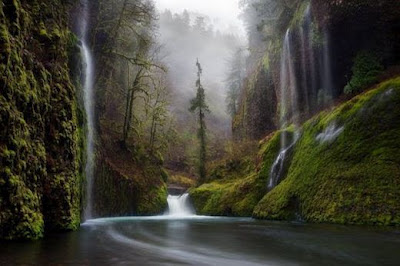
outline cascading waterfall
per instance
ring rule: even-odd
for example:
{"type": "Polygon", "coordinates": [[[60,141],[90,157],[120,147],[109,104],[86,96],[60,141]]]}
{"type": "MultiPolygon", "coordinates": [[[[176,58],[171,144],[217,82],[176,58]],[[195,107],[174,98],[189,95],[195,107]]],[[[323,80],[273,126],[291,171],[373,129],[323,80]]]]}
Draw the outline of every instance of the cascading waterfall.
{"type": "Polygon", "coordinates": [[[84,106],[86,114],[86,119],[87,123],[86,126],[87,130],[86,137],[86,164],[85,171],[87,183],[86,186],[86,205],[84,211],[84,219],[86,220],[92,218],[92,196],[93,178],[94,156],[94,121],[93,88],[93,58],[87,41],[89,14],[89,4],[87,0],[83,0],[83,14],[81,24],[81,33],[82,35],[81,40],[82,44],[81,49],[82,57],[84,68],[84,106]]]}
{"type": "MultiPolygon", "coordinates": [[[[291,117],[296,126],[300,123],[299,118],[300,112],[298,98],[298,90],[293,59],[291,52],[291,39],[290,30],[288,29],[285,35],[282,53],[281,62],[280,82],[281,104],[281,114],[280,122],[281,130],[288,126],[291,117]]],[[[279,182],[281,180],[287,158],[289,153],[294,146],[297,140],[297,136],[289,145],[288,143],[287,132],[282,132],[281,137],[281,149],[271,168],[268,189],[273,189],[279,182]]]]}
{"type": "Polygon", "coordinates": [[[185,194],[177,196],[169,195],[167,199],[168,205],[168,210],[165,214],[165,215],[175,217],[188,217],[196,215],[190,203],[189,199],[189,195],[190,194],[186,193],[185,194]]]}
{"type": "MultiPolygon", "coordinates": [[[[291,123],[297,128],[301,123],[301,119],[302,115],[309,116],[311,112],[315,111],[331,104],[334,93],[332,74],[329,32],[325,28],[321,33],[314,28],[310,4],[305,10],[302,24],[292,29],[288,29],[285,35],[283,43],[281,61],[280,84],[280,128],[283,130],[288,127],[291,123]]],[[[286,162],[300,135],[299,130],[296,129],[293,137],[289,143],[288,138],[289,133],[285,131],[281,134],[281,148],[279,153],[271,168],[268,188],[273,189],[282,180],[286,162]]]]}

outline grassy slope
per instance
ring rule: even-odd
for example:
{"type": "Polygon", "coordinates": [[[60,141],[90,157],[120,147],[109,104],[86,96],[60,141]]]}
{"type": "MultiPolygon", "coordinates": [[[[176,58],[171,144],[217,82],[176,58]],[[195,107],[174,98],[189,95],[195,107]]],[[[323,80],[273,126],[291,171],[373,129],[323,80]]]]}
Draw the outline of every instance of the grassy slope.
{"type": "Polygon", "coordinates": [[[358,96],[330,112],[324,112],[307,122],[302,129],[302,135],[295,148],[294,156],[286,179],[262,199],[255,209],[254,216],[258,218],[275,219],[293,219],[296,214],[308,221],[359,224],[400,224],[400,113],[400,77],[381,84],[375,89],[358,96]],[[315,137],[333,122],[345,127],[343,132],[335,141],[320,144],[315,137]]]}

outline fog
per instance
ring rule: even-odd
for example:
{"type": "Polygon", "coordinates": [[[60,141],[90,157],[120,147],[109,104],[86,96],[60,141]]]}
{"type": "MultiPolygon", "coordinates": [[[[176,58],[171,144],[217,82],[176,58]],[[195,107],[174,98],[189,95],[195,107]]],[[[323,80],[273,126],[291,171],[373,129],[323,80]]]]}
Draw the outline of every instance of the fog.
{"type": "Polygon", "coordinates": [[[193,116],[188,111],[189,102],[195,95],[196,68],[195,64],[197,57],[203,68],[202,82],[205,89],[208,103],[211,110],[209,117],[210,130],[218,131],[222,130],[226,133],[230,132],[231,121],[226,111],[225,99],[226,95],[226,88],[225,81],[229,66],[228,59],[232,57],[235,50],[246,45],[246,38],[244,37],[242,24],[238,17],[240,12],[237,1],[221,1],[216,5],[209,4],[210,1],[182,1],[178,0],[170,1],[158,0],[155,5],[159,11],[159,31],[158,42],[163,45],[164,61],[169,70],[169,81],[172,86],[172,111],[180,123],[189,121],[193,116]]]}
{"type": "Polygon", "coordinates": [[[245,32],[242,20],[237,19],[241,13],[239,6],[240,0],[220,0],[216,1],[210,0],[155,0],[156,6],[159,12],[163,12],[167,9],[174,13],[181,13],[185,10],[192,12],[203,14],[209,17],[213,23],[216,29],[225,32],[233,32],[238,34],[241,36],[245,36],[245,32]]]}

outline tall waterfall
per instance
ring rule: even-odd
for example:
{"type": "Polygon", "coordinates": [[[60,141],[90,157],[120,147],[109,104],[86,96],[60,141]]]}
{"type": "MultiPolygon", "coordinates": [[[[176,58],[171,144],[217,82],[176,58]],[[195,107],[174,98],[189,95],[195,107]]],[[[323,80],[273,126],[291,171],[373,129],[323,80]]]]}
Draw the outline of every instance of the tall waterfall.
{"type": "Polygon", "coordinates": [[[294,123],[297,124],[299,123],[299,112],[298,93],[298,89],[296,77],[295,67],[294,65],[291,47],[291,36],[289,28],[285,35],[281,59],[280,86],[281,101],[280,120],[280,125],[282,129],[288,126],[290,116],[292,118],[294,123]]]}
{"type": "Polygon", "coordinates": [[[86,186],[86,205],[84,211],[84,220],[92,218],[92,196],[93,178],[94,156],[94,125],[93,82],[93,73],[94,68],[92,55],[87,41],[88,37],[89,9],[89,5],[88,0],[83,0],[83,14],[81,24],[81,32],[82,36],[81,38],[82,46],[81,48],[82,58],[84,65],[84,106],[86,114],[87,127],[86,140],[86,164],[85,171],[87,183],[86,186]]]}
{"type": "MultiPolygon", "coordinates": [[[[290,29],[288,29],[285,35],[281,59],[280,86],[281,103],[280,118],[280,124],[281,130],[289,126],[290,118],[297,127],[300,123],[299,94],[296,77],[295,66],[293,61],[290,29]]],[[[279,153],[271,168],[269,181],[268,185],[268,189],[272,189],[277,185],[278,185],[284,173],[285,164],[289,155],[297,140],[297,136],[288,144],[288,135],[289,133],[285,131],[281,133],[281,148],[279,153]]]]}
{"type": "Polygon", "coordinates": [[[280,93],[280,128],[283,130],[293,123],[297,130],[292,137],[289,132],[283,131],[281,135],[281,148],[279,153],[271,168],[268,188],[273,189],[284,178],[285,172],[291,151],[294,147],[300,135],[298,128],[300,126],[302,117],[307,117],[314,112],[331,104],[334,93],[334,89],[332,75],[330,43],[329,33],[326,28],[319,32],[313,25],[313,21],[310,4],[305,10],[302,23],[286,31],[283,43],[281,59],[280,84],[279,95],[280,93]]]}

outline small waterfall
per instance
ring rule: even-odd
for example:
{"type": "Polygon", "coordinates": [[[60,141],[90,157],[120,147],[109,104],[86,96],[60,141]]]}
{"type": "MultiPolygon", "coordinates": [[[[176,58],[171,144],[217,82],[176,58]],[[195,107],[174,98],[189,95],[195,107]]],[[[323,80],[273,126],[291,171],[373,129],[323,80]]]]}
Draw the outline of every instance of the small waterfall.
{"type": "MultiPolygon", "coordinates": [[[[276,159],[273,164],[270,171],[270,175],[268,187],[269,190],[273,189],[274,187],[278,185],[281,180],[284,173],[285,168],[285,164],[292,150],[297,142],[299,138],[299,134],[295,133],[293,140],[288,146],[282,146],[277,158],[276,159]]],[[[282,132],[281,134],[281,138],[288,139],[284,136],[288,133],[286,132],[282,132]]]]}
{"type": "Polygon", "coordinates": [[[168,195],[167,201],[168,203],[168,210],[165,214],[165,215],[175,217],[187,217],[194,216],[195,214],[194,210],[191,204],[190,205],[189,194],[187,193],[184,194],[179,196],[176,196],[168,195]]]}
{"type": "Polygon", "coordinates": [[[344,131],[344,127],[338,127],[337,128],[336,123],[331,123],[324,131],[317,135],[316,140],[320,142],[321,143],[330,142],[334,140],[344,131]]]}
{"type": "Polygon", "coordinates": [[[94,67],[92,55],[87,42],[89,14],[89,5],[87,0],[83,0],[83,13],[81,25],[81,32],[82,36],[81,40],[82,44],[81,48],[82,58],[84,66],[84,82],[83,86],[84,92],[84,106],[86,114],[87,127],[86,140],[86,164],[85,171],[87,183],[86,186],[86,205],[84,211],[84,219],[86,220],[92,218],[92,195],[93,179],[94,157],[94,125],[93,82],[94,67]]]}

